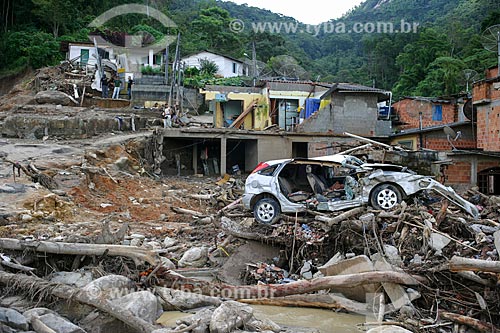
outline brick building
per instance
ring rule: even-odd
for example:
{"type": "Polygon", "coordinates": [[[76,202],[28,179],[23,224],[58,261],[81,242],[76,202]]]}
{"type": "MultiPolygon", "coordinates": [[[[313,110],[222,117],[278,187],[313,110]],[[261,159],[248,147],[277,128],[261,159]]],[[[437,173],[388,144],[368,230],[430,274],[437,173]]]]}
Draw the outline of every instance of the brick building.
{"type": "Polygon", "coordinates": [[[434,98],[422,97],[405,97],[405,98],[393,104],[394,111],[397,117],[397,129],[402,130],[444,125],[456,122],[458,121],[458,108],[455,99],[434,98]]]}
{"type": "Polygon", "coordinates": [[[498,67],[487,69],[486,74],[486,79],[479,81],[473,85],[473,104],[477,111],[477,130],[478,134],[477,141],[477,147],[485,151],[494,152],[500,152],[500,77],[498,74],[498,67]]]}

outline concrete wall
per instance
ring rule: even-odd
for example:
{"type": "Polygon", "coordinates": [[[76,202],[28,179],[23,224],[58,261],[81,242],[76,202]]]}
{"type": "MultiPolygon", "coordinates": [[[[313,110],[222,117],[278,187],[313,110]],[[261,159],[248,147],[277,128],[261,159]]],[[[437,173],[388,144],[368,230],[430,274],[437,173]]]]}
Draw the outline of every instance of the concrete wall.
{"type": "Polygon", "coordinates": [[[377,104],[378,100],[376,95],[372,94],[354,93],[341,93],[335,92],[332,96],[330,104],[320,110],[304,121],[300,127],[300,132],[307,132],[316,133],[321,132],[326,133],[341,134],[345,132],[368,137],[372,137],[377,135],[376,130],[377,125],[378,109],[377,104]]]}
{"type": "Polygon", "coordinates": [[[267,137],[259,138],[258,143],[258,163],[263,162],[269,160],[274,160],[278,159],[291,158],[292,154],[292,146],[291,142],[288,138],[282,137],[273,136],[266,138],[267,137]]]}

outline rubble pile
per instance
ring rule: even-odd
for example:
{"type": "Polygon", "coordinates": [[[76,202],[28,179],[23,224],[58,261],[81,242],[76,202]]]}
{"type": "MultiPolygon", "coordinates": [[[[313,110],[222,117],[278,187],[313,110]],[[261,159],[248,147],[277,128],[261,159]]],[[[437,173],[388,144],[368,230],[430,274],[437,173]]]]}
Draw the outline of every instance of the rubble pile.
{"type": "Polygon", "coordinates": [[[151,168],[140,153],[144,148],[141,142],[131,141],[125,145],[114,144],[105,148],[89,149],[69,160],[31,161],[32,169],[51,178],[59,186],[50,189],[32,181],[40,179],[16,174],[14,183],[11,163],[2,164],[10,173],[8,183],[0,185],[1,194],[17,209],[1,211],[0,242],[0,285],[4,295],[0,300],[0,328],[5,332],[42,331],[45,326],[56,332],[284,332],[316,332],[312,330],[285,327],[253,316],[252,304],[322,308],[361,314],[368,317],[376,326],[390,323],[414,332],[495,331],[500,322],[500,296],[498,289],[500,234],[500,197],[486,196],[473,189],[466,193],[467,198],[481,209],[481,219],[475,220],[441,198],[413,198],[388,211],[375,210],[369,207],[356,208],[346,214],[305,211],[292,216],[282,215],[278,223],[271,225],[258,224],[242,206],[243,180],[236,175],[219,178],[183,177],[160,178],[151,174],[151,168]],[[225,265],[246,239],[260,241],[277,249],[279,255],[266,258],[251,257],[242,262],[241,285],[229,284],[217,279],[222,271],[235,269],[233,264],[225,265]],[[174,310],[188,311],[189,315],[176,321],[167,320],[174,310]]]}

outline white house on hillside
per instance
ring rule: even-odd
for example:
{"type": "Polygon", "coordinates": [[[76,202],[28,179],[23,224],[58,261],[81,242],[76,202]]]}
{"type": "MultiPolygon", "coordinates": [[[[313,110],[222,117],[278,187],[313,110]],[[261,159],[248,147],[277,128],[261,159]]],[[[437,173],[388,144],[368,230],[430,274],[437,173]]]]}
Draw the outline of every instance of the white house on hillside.
{"type": "Polygon", "coordinates": [[[247,75],[247,70],[245,64],[239,60],[231,57],[205,50],[201,52],[187,56],[181,59],[182,62],[185,63],[186,67],[193,67],[200,68],[199,60],[206,59],[213,62],[218,66],[219,70],[216,74],[226,77],[231,77],[242,76],[247,75]]]}

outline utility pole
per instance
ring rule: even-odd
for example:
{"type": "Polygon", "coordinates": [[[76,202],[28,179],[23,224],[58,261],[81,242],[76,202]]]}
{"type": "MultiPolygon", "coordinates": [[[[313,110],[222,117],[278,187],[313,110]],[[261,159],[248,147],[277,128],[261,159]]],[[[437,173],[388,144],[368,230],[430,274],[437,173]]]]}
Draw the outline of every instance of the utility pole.
{"type": "Polygon", "coordinates": [[[256,49],[255,41],[255,39],[252,43],[252,56],[253,74],[253,87],[257,86],[256,85],[257,69],[256,49]]]}

